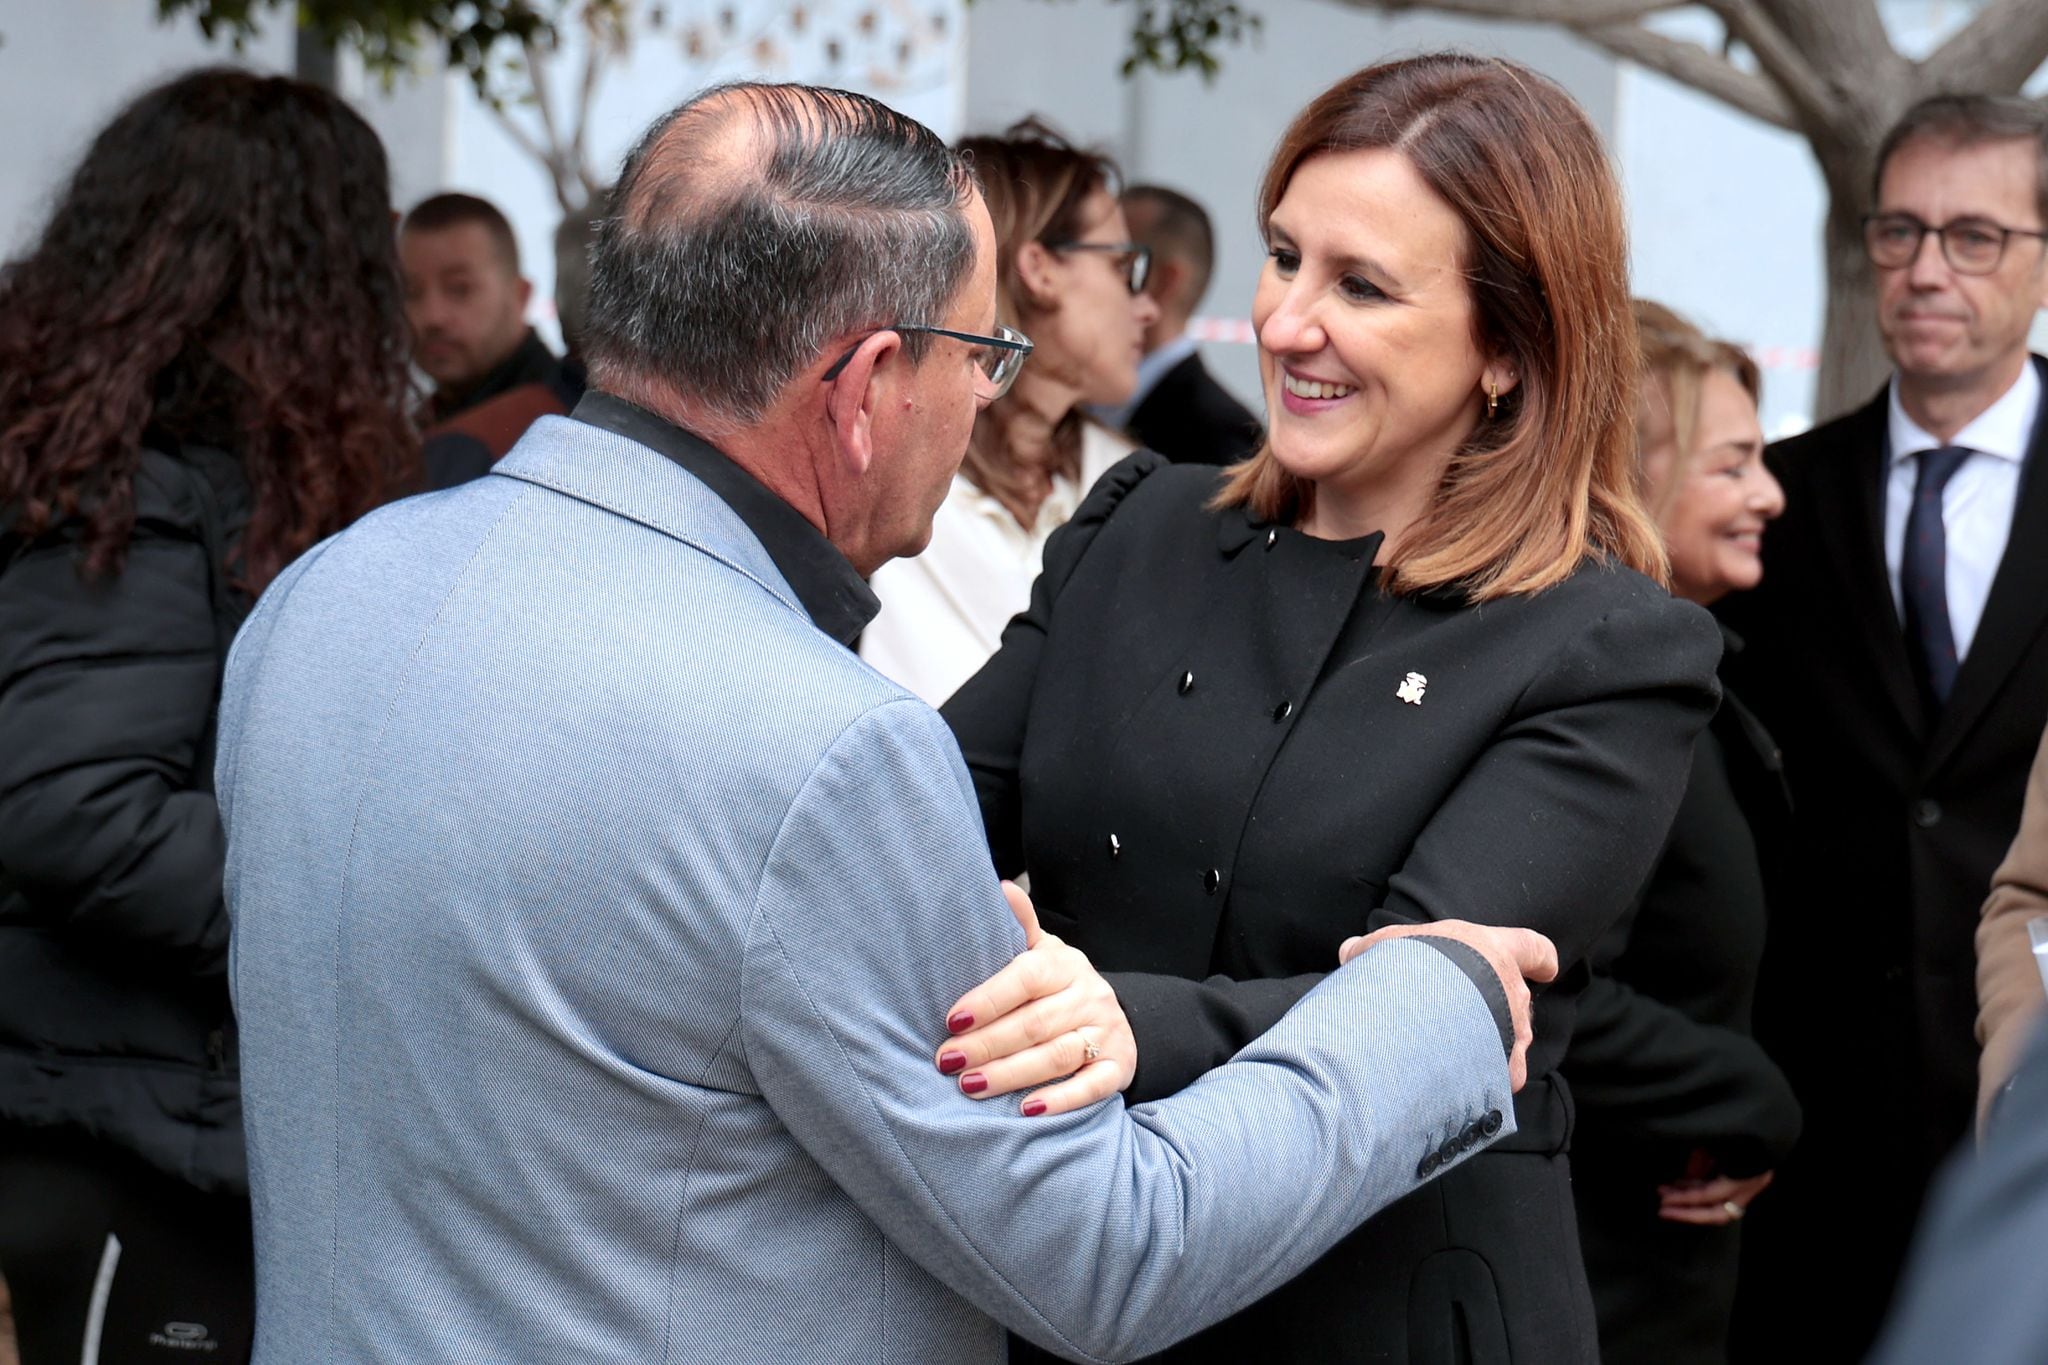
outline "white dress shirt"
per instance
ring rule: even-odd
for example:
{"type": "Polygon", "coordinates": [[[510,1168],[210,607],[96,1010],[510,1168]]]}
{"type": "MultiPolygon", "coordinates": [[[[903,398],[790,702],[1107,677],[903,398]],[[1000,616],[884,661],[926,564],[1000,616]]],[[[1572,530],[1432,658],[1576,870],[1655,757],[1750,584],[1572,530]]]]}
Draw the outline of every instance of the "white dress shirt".
{"type": "Polygon", "coordinates": [[[2011,532],[2023,463],[2041,405],[2041,382],[2030,358],[2016,382],[1993,404],[1946,443],[1936,439],[1905,414],[1895,378],[1889,390],[1889,467],[1884,506],[1885,555],[1893,600],[1902,622],[1904,617],[1900,577],[1906,526],[1915,493],[1919,453],[1948,444],[1971,450],[1943,490],[1942,511],[1946,541],[1945,586],[1952,635],[1959,659],[1967,656],[2011,532]]]}
{"type": "Polygon", "coordinates": [[[1032,527],[1023,528],[999,500],[958,473],[936,517],[930,546],[916,558],[893,560],[871,575],[870,585],[881,601],[881,611],[861,635],[860,654],[869,664],[937,708],[995,653],[1008,620],[1027,606],[1032,585],[1040,571],[1045,540],[1072,517],[1086,491],[1102,473],[1136,448],[1127,440],[1092,423],[1083,423],[1079,480],[1057,475],[1032,527]]]}

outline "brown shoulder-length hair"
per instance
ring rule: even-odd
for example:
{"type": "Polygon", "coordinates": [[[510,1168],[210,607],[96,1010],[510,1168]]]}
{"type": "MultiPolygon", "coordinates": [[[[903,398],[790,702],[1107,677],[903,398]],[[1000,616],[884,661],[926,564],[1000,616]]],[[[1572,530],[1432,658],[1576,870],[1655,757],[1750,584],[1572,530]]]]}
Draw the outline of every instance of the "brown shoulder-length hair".
{"type": "MultiPolygon", "coordinates": [[[[1372,66],[1343,80],[1315,99],[1288,128],[1267,169],[1258,205],[1264,227],[1300,164],[1319,154],[1374,149],[1400,152],[1465,224],[1477,346],[1510,362],[1520,380],[1450,461],[1430,509],[1408,536],[1386,579],[1390,590],[1406,594],[1450,586],[1477,600],[1535,592],[1563,581],[1587,557],[1621,563],[1663,582],[1667,568],[1660,538],[1640,502],[1634,473],[1637,364],[1621,196],[1597,133],[1574,101],[1553,82],[1505,60],[1439,53],[1372,66]]],[[[1233,469],[1216,505],[1243,505],[1263,520],[1295,519],[1306,511],[1314,487],[1288,473],[1267,448],[1233,469]]]]}
{"type": "Polygon", "coordinates": [[[296,555],[419,478],[418,443],[407,418],[408,342],[383,149],[372,129],[337,96],[294,80],[218,68],[188,74],[139,96],[95,138],[29,253],[0,270],[0,527],[30,538],[75,520],[84,574],[118,572],[135,523],[134,481],[146,434],[219,445],[238,455],[252,488],[249,521],[230,557],[241,585],[258,592],[296,555]]]}
{"type": "MultiPolygon", "coordinates": [[[[1016,268],[1019,251],[1029,242],[1047,243],[1077,237],[1090,226],[1081,220],[1083,204],[1096,191],[1115,194],[1122,178],[1113,162],[1102,154],[1078,148],[1036,117],[1027,117],[999,134],[969,137],[958,145],[974,164],[993,225],[997,248],[997,308],[1000,322],[1028,331],[1024,314],[1025,294],[1016,268]]],[[[991,405],[978,420],[961,469],[968,479],[1026,522],[1049,490],[1053,474],[1079,475],[1077,447],[1070,437],[1083,419],[1077,411],[1066,415],[1053,443],[1067,467],[1020,469],[1008,457],[1002,430],[1013,409],[1007,397],[991,405]]]]}
{"type": "Polygon", "coordinates": [[[1695,452],[1701,391],[1706,375],[1717,370],[1732,375],[1754,402],[1760,398],[1760,370],[1753,358],[1731,342],[1711,338],[1670,308],[1652,301],[1639,299],[1632,305],[1640,342],[1640,356],[1643,380],[1637,428],[1639,487],[1650,514],[1659,520],[1676,500],[1695,452]],[[1641,457],[1666,434],[1675,443],[1672,464],[1653,485],[1641,457]]]}

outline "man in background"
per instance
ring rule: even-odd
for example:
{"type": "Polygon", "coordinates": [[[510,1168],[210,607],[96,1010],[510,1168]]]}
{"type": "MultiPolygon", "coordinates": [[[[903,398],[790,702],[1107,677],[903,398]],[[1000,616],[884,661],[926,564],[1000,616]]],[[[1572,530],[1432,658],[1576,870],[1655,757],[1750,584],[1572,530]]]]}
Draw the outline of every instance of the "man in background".
{"type": "Polygon", "coordinates": [[[1159,318],[1146,332],[1137,388],[1129,404],[1102,416],[1141,444],[1179,463],[1230,464],[1251,456],[1261,437],[1259,420],[1210,375],[1187,328],[1208,287],[1214,260],[1213,232],[1208,215],[1199,204],[1179,192],[1159,186],[1137,184],[1125,192],[1121,200],[1134,242],[1151,248],[1152,265],[1145,289],[1159,305],[1159,318]]]}
{"type": "Polygon", "coordinates": [[[415,334],[415,362],[437,385],[421,413],[430,483],[440,487],[477,475],[508,450],[538,416],[567,413],[582,392],[581,376],[558,359],[525,322],[532,286],[521,274],[516,238],[506,217],[488,201],[467,194],[445,193],[423,200],[405,219],[399,238],[408,316],[415,334]]]}
{"type": "Polygon", "coordinates": [[[1727,676],[1783,745],[1796,814],[1760,977],[1755,1033],[1790,1076],[1807,1115],[1806,1135],[1745,1231],[1735,1358],[1839,1360],[1861,1354],[1881,1322],[1932,1172],[1970,1128],[1978,1090],[1974,933],[1993,874],[2014,839],[2031,762],[2048,714],[2048,422],[2042,421],[2044,360],[2028,356],[2028,330],[2048,294],[2048,110],[2025,99],[1942,95],[1912,108],[1882,145],[1864,244],[1875,273],[1878,321],[1895,376],[1865,407],[1770,448],[1769,463],[1786,490],[1787,512],[1763,540],[1763,586],[1731,600],[1724,616],[1748,644],[1727,676]],[[1816,1266],[1828,1266],[1829,1293],[1815,1295],[1816,1266]]]}

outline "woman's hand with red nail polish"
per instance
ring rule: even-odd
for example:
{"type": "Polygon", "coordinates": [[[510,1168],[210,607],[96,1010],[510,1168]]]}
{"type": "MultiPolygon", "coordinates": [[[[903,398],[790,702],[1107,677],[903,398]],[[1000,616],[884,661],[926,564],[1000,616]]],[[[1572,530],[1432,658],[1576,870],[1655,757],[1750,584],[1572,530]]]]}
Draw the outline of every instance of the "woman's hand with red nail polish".
{"type": "Polygon", "coordinates": [[[1103,1100],[1127,1087],[1136,1070],[1137,1045],[1114,991],[1080,951],[1041,931],[1028,897],[1012,884],[1004,883],[1005,892],[1026,934],[1027,948],[1004,969],[959,1000],[947,1019],[952,1036],[938,1053],[937,1066],[943,1074],[959,1074],[962,1092],[982,1100],[1041,1086],[1019,1106],[1026,1118],[1069,1112],[1103,1100]],[[962,1015],[970,1018],[967,1029],[954,1027],[962,1015]]]}

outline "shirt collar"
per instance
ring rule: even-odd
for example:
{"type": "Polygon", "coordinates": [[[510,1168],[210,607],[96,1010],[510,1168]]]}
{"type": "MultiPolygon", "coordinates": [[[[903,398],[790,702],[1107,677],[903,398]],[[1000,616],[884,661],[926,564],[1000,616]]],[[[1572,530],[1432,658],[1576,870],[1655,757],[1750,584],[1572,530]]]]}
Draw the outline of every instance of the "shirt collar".
{"type": "Polygon", "coordinates": [[[1089,405],[1088,412],[1112,430],[1122,431],[1126,428],[1132,415],[1164,377],[1198,350],[1198,343],[1194,337],[1185,332],[1142,358],[1138,364],[1136,385],[1131,396],[1126,402],[1116,405],[1089,405]]]}
{"type": "Polygon", "coordinates": [[[1888,387],[1888,431],[1892,464],[1897,464],[1945,444],[1991,455],[2015,464],[2023,464],[2040,408],[2042,385],[2031,356],[2015,382],[1992,405],[1958,432],[1952,441],[1943,443],[1924,430],[1907,414],[1900,399],[1896,376],[1888,387]]]}
{"type": "Polygon", "coordinates": [[[800,513],[708,442],[659,416],[614,395],[591,391],[580,400],[571,416],[649,448],[673,461],[723,500],[761,544],[817,628],[848,647],[879,611],[879,600],[843,554],[800,513]]]}

